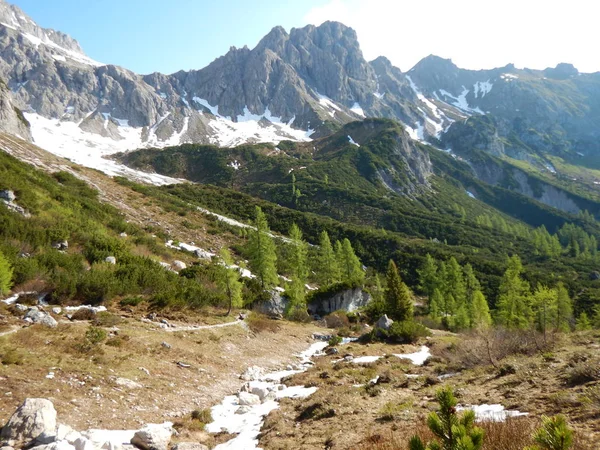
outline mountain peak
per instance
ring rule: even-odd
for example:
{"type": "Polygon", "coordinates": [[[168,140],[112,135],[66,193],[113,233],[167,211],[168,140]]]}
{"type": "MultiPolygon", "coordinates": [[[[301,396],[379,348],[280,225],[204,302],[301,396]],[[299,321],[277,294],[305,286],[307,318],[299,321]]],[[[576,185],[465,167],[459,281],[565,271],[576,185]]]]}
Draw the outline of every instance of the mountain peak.
{"type": "Polygon", "coordinates": [[[259,49],[265,48],[269,48],[277,52],[280,51],[284,43],[289,39],[289,35],[285,29],[281,26],[275,26],[271,31],[260,40],[256,48],[259,49]]]}
{"type": "Polygon", "coordinates": [[[418,70],[423,70],[430,71],[428,70],[438,71],[442,70],[455,71],[459,68],[453,63],[451,59],[444,58],[431,54],[426,57],[422,59],[411,69],[408,71],[410,72],[418,70]]]}
{"type": "Polygon", "coordinates": [[[573,64],[567,63],[558,63],[555,68],[547,68],[543,71],[545,76],[549,78],[557,79],[561,80],[570,78],[579,74],[579,71],[575,68],[573,64]]]}
{"type": "Polygon", "coordinates": [[[0,24],[8,28],[21,33],[30,41],[35,44],[53,45],[65,50],[84,55],[84,52],[76,40],[64,33],[50,29],[43,28],[38,25],[17,6],[8,3],[3,0],[0,0],[0,24]]]}

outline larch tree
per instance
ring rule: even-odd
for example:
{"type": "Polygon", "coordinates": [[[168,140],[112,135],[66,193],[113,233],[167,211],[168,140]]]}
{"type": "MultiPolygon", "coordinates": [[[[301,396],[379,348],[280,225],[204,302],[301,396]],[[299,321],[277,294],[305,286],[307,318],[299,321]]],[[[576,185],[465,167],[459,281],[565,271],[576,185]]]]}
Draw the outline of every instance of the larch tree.
{"type": "Polygon", "coordinates": [[[516,254],[508,259],[508,264],[499,287],[499,295],[497,305],[497,317],[498,323],[509,328],[526,328],[530,325],[531,315],[531,308],[529,296],[529,284],[520,278],[523,270],[522,264],[520,259],[516,254]]]}
{"type": "Polygon", "coordinates": [[[268,289],[278,284],[278,279],[276,267],[277,256],[275,244],[271,235],[266,217],[259,206],[256,207],[255,229],[250,232],[249,236],[248,247],[250,258],[250,266],[260,282],[263,289],[268,289]]]}
{"type": "Polygon", "coordinates": [[[393,260],[389,260],[388,266],[386,278],[387,278],[387,288],[385,292],[385,297],[387,308],[393,319],[400,321],[404,321],[411,320],[413,316],[413,308],[412,297],[409,289],[399,275],[397,267],[393,260]]]}
{"type": "Polygon", "coordinates": [[[443,314],[444,306],[444,299],[443,295],[440,290],[436,288],[430,298],[429,303],[429,316],[436,321],[441,319],[443,314]]]}
{"type": "Polygon", "coordinates": [[[421,268],[417,270],[419,277],[419,288],[431,299],[433,293],[436,288],[439,288],[438,269],[436,261],[430,254],[427,254],[424,262],[421,268]]]}
{"type": "Polygon", "coordinates": [[[473,294],[472,306],[471,323],[471,327],[477,329],[484,329],[490,327],[492,323],[492,319],[491,317],[488,303],[484,295],[481,290],[476,290],[473,294]]]}
{"type": "Polygon", "coordinates": [[[317,278],[321,286],[328,286],[340,281],[340,272],[337,259],[328,234],[327,231],[321,231],[319,238],[319,248],[317,249],[316,268],[317,278]]]}
{"type": "Polygon", "coordinates": [[[469,317],[470,322],[473,322],[473,310],[474,296],[477,291],[481,291],[481,286],[475,274],[471,265],[467,263],[463,268],[464,279],[465,287],[465,301],[466,307],[469,317]]]}
{"type": "Polygon", "coordinates": [[[306,242],[302,239],[302,233],[298,226],[294,223],[290,229],[289,237],[291,241],[289,255],[292,281],[288,285],[287,292],[290,297],[290,302],[288,308],[288,314],[292,314],[298,311],[306,311],[306,286],[308,275],[308,250],[306,242]]]}
{"type": "Polygon", "coordinates": [[[557,291],[555,322],[554,326],[556,330],[566,332],[570,331],[573,318],[573,308],[572,301],[567,290],[561,281],[559,282],[556,289],[557,291]]]}
{"type": "Polygon", "coordinates": [[[0,250],[0,295],[4,295],[8,293],[12,287],[13,269],[9,262],[0,250]]]}
{"type": "MultiPolygon", "coordinates": [[[[356,255],[350,241],[346,237],[341,244],[341,252],[339,256],[340,260],[340,269],[343,281],[350,283],[363,283],[365,276],[360,260],[356,255]]],[[[337,242],[336,244],[336,250],[337,248],[337,242]]]]}
{"type": "Polygon", "coordinates": [[[234,261],[228,249],[224,248],[220,251],[221,266],[218,275],[217,281],[219,286],[225,293],[229,301],[229,305],[227,315],[231,313],[232,308],[239,308],[243,305],[242,292],[242,287],[243,287],[238,270],[234,266],[234,261]]]}

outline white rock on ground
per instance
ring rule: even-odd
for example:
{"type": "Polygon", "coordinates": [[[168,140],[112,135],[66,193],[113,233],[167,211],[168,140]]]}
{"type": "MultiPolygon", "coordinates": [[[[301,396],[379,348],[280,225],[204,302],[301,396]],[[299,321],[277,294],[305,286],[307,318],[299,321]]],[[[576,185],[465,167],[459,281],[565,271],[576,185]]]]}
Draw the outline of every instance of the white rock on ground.
{"type": "Polygon", "coordinates": [[[55,434],[57,424],[56,419],[57,414],[52,402],[46,399],[36,398],[27,398],[11,417],[0,433],[0,439],[5,441],[12,440],[23,442],[31,442],[43,434],[55,434]]]}
{"type": "Polygon", "coordinates": [[[376,328],[378,328],[388,331],[391,326],[394,322],[392,319],[388,318],[388,316],[384,314],[384,315],[380,317],[376,324],[376,328]]]}
{"type": "Polygon", "coordinates": [[[31,307],[24,317],[24,320],[30,321],[35,324],[38,323],[48,327],[54,328],[58,325],[57,321],[47,313],[38,309],[37,307],[31,307]]]}
{"type": "Polygon", "coordinates": [[[139,389],[143,387],[141,384],[129,379],[120,377],[118,377],[113,379],[114,383],[118,385],[119,386],[124,387],[128,389],[139,389]]]}
{"type": "Polygon", "coordinates": [[[251,366],[246,369],[246,371],[239,378],[245,381],[255,381],[260,379],[263,375],[263,369],[257,366],[251,366]]]}
{"type": "Polygon", "coordinates": [[[169,444],[174,431],[172,427],[172,423],[167,422],[163,424],[146,424],[141,430],[137,431],[131,440],[131,444],[143,450],[168,450],[169,444]]]}
{"type": "Polygon", "coordinates": [[[174,260],[172,264],[172,268],[177,271],[182,270],[187,268],[187,265],[183,262],[178,260],[174,260]]]}
{"type": "Polygon", "coordinates": [[[257,395],[246,392],[241,392],[238,394],[239,400],[238,402],[240,406],[247,406],[260,405],[261,403],[260,397],[257,395]]]}

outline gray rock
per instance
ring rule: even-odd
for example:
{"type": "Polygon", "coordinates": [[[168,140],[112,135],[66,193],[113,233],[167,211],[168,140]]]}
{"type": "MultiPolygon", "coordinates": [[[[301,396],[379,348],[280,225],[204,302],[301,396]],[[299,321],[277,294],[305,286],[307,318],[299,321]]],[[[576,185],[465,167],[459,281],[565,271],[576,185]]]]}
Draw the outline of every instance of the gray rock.
{"type": "Polygon", "coordinates": [[[111,264],[115,265],[116,263],[117,262],[115,257],[113,256],[109,256],[105,258],[105,262],[111,264]]]}
{"type": "Polygon", "coordinates": [[[39,310],[37,307],[31,307],[28,311],[24,317],[24,321],[25,320],[35,324],[40,324],[49,327],[54,328],[59,324],[54,318],[44,311],[39,310]]]}
{"type": "Polygon", "coordinates": [[[47,435],[54,434],[57,426],[56,419],[56,411],[51,401],[40,398],[27,398],[11,417],[0,433],[0,439],[5,440],[13,440],[26,443],[33,441],[42,435],[47,435]]]}
{"type": "Polygon", "coordinates": [[[344,290],[333,295],[331,297],[308,304],[308,309],[311,314],[317,314],[324,315],[329,314],[335,311],[340,310],[351,312],[355,311],[359,308],[367,305],[372,299],[368,293],[359,288],[344,290]]]}
{"type": "Polygon", "coordinates": [[[250,393],[255,395],[259,397],[260,401],[263,402],[269,393],[270,392],[268,388],[266,387],[258,386],[254,386],[253,388],[252,386],[250,393]]]}
{"type": "Polygon", "coordinates": [[[198,258],[204,260],[208,260],[209,262],[212,258],[212,254],[209,252],[205,250],[201,249],[198,249],[194,251],[194,255],[198,258]]]}
{"type": "Polygon", "coordinates": [[[289,303],[289,299],[281,295],[281,293],[275,290],[271,290],[273,291],[269,291],[270,296],[268,300],[257,303],[254,307],[254,310],[262,314],[264,314],[270,317],[279,318],[283,317],[289,303]]]}
{"type": "Polygon", "coordinates": [[[246,392],[239,392],[238,395],[239,401],[239,405],[242,406],[249,406],[260,405],[261,401],[258,395],[253,394],[246,392]]]}
{"type": "Polygon", "coordinates": [[[254,381],[258,380],[262,377],[263,373],[263,369],[257,366],[249,366],[244,373],[240,375],[240,379],[241,379],[245,381],[254,381]]]}
{"type": "Polygon", "coordinates": [[[65,241],[57,241],[52,243],[51,246],[52,248],[57,250],[64,251],[68,249],[69,247],[68,241],[64,240],[65,241]]]}
{"type": "Polygon", "coordinates": [[[178,260],[174,260],[176,261],[173,261],[172,265],[171,265],[174,270],[179,271],[187,268],[187,265],[183,262],[178,260]]]}
{"type": "Polygon", "coordinates": [[[193,442],[183,442],[175,444],[171,449],[172,450],[210,450],[208,449],[210,448],[205,445],[199,443],[193,442]]]}
{"type": "Polygon", "coordinates": [[[382,329],[386,331],[390,329],[391,325],[395,322],[393,320],[388,318],[385,314],[384,315],[380,317],[375,326],[377,328],[382,329]]]}
{"type": "Polygon", "coordinates": [[[112,379],[112,380],[116,385],[129,389],[140,389],[144,386],[141,384],[129,379],[121,377],[117,377],[112,379]]]}
{"type": "Polygon", "coordinates": [[[235,414],[245,414],[251,411],[252,409],[252,407],[247,405],[242,405],[244,406],[240,406],[236,409],[235,414]]]}
{"type": "Polygon", "coordinates": [[[0,198],[9,202],[13,202],[16,200],[16,196],[14,192],[15,191],[10,190],[0,190],[0,198]]]}
{"type": "Polygon", "coordinates": [[[166,349],[170,349],[173,347],[170,344],[165,341],[164,340],[161,344],[162,347],[166,349]]]}
{"type": "Polygon", "coordinates": [[[168,450],[171,439],[173,434],[173,430],[171,424],[146,424],[141,430],[137,431],[131,440],[131,444],[143,450],[168,450]]]}
{"type": "Polygon", "coordinates": [[[52,311],[53,314],[58,315],[62,313],[62,308],[58,307],[53,307],[51,311],[52,311]]]}

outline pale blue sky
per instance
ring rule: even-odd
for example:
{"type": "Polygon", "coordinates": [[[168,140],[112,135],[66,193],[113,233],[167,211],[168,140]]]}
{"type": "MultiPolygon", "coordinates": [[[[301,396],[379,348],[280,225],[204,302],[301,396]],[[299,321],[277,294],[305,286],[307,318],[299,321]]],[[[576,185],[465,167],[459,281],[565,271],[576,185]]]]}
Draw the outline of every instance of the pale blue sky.
{"type": "Polygon", "coordinates": [[[62,31],[77,39],[88,56],[101,62],[120,65],[142,74],[156,71],[170,73],[183,69],[200,69],[222,54],[226,53],[231,46],[242,47],[246,45],[253,47],[274,26],[281,25],[288,29],[305,25],[304,16],[312,7],[327,3],[327,0],[305,0],[296,2],[280,1],[255,1],[233,0],[225,1],[183,0],[6,0],[18,6],[41,26],[62,31]]]}
{"type": "Polygon", "coordinates": [[[247,45],[251,48],[277,24],[287,29],[312,23],[317,25],[326,20],[337,20],[355,29],[365,57],[370,61],[383,54],[403,71],[407,71],[422,58],[430,54],[452,59],[459,67],[474,69],[501,67],[513,62],[517,67],[541,69],[563,62],[572,63],[582,72],[600,71],[600,61],[594,48],[600,40],[600,28],[597,24],[597,4],[591,0],[515,0],[490,1],[468,0],[217,0],[7,0],[18,5],[40,25],[60,30],[76,38],[90,57],[101,62],[120,65],[142,74],[156,71],[170,73],[180,70],[200,69],[228,51],[230,46],[240,47],[247,45]]]}

